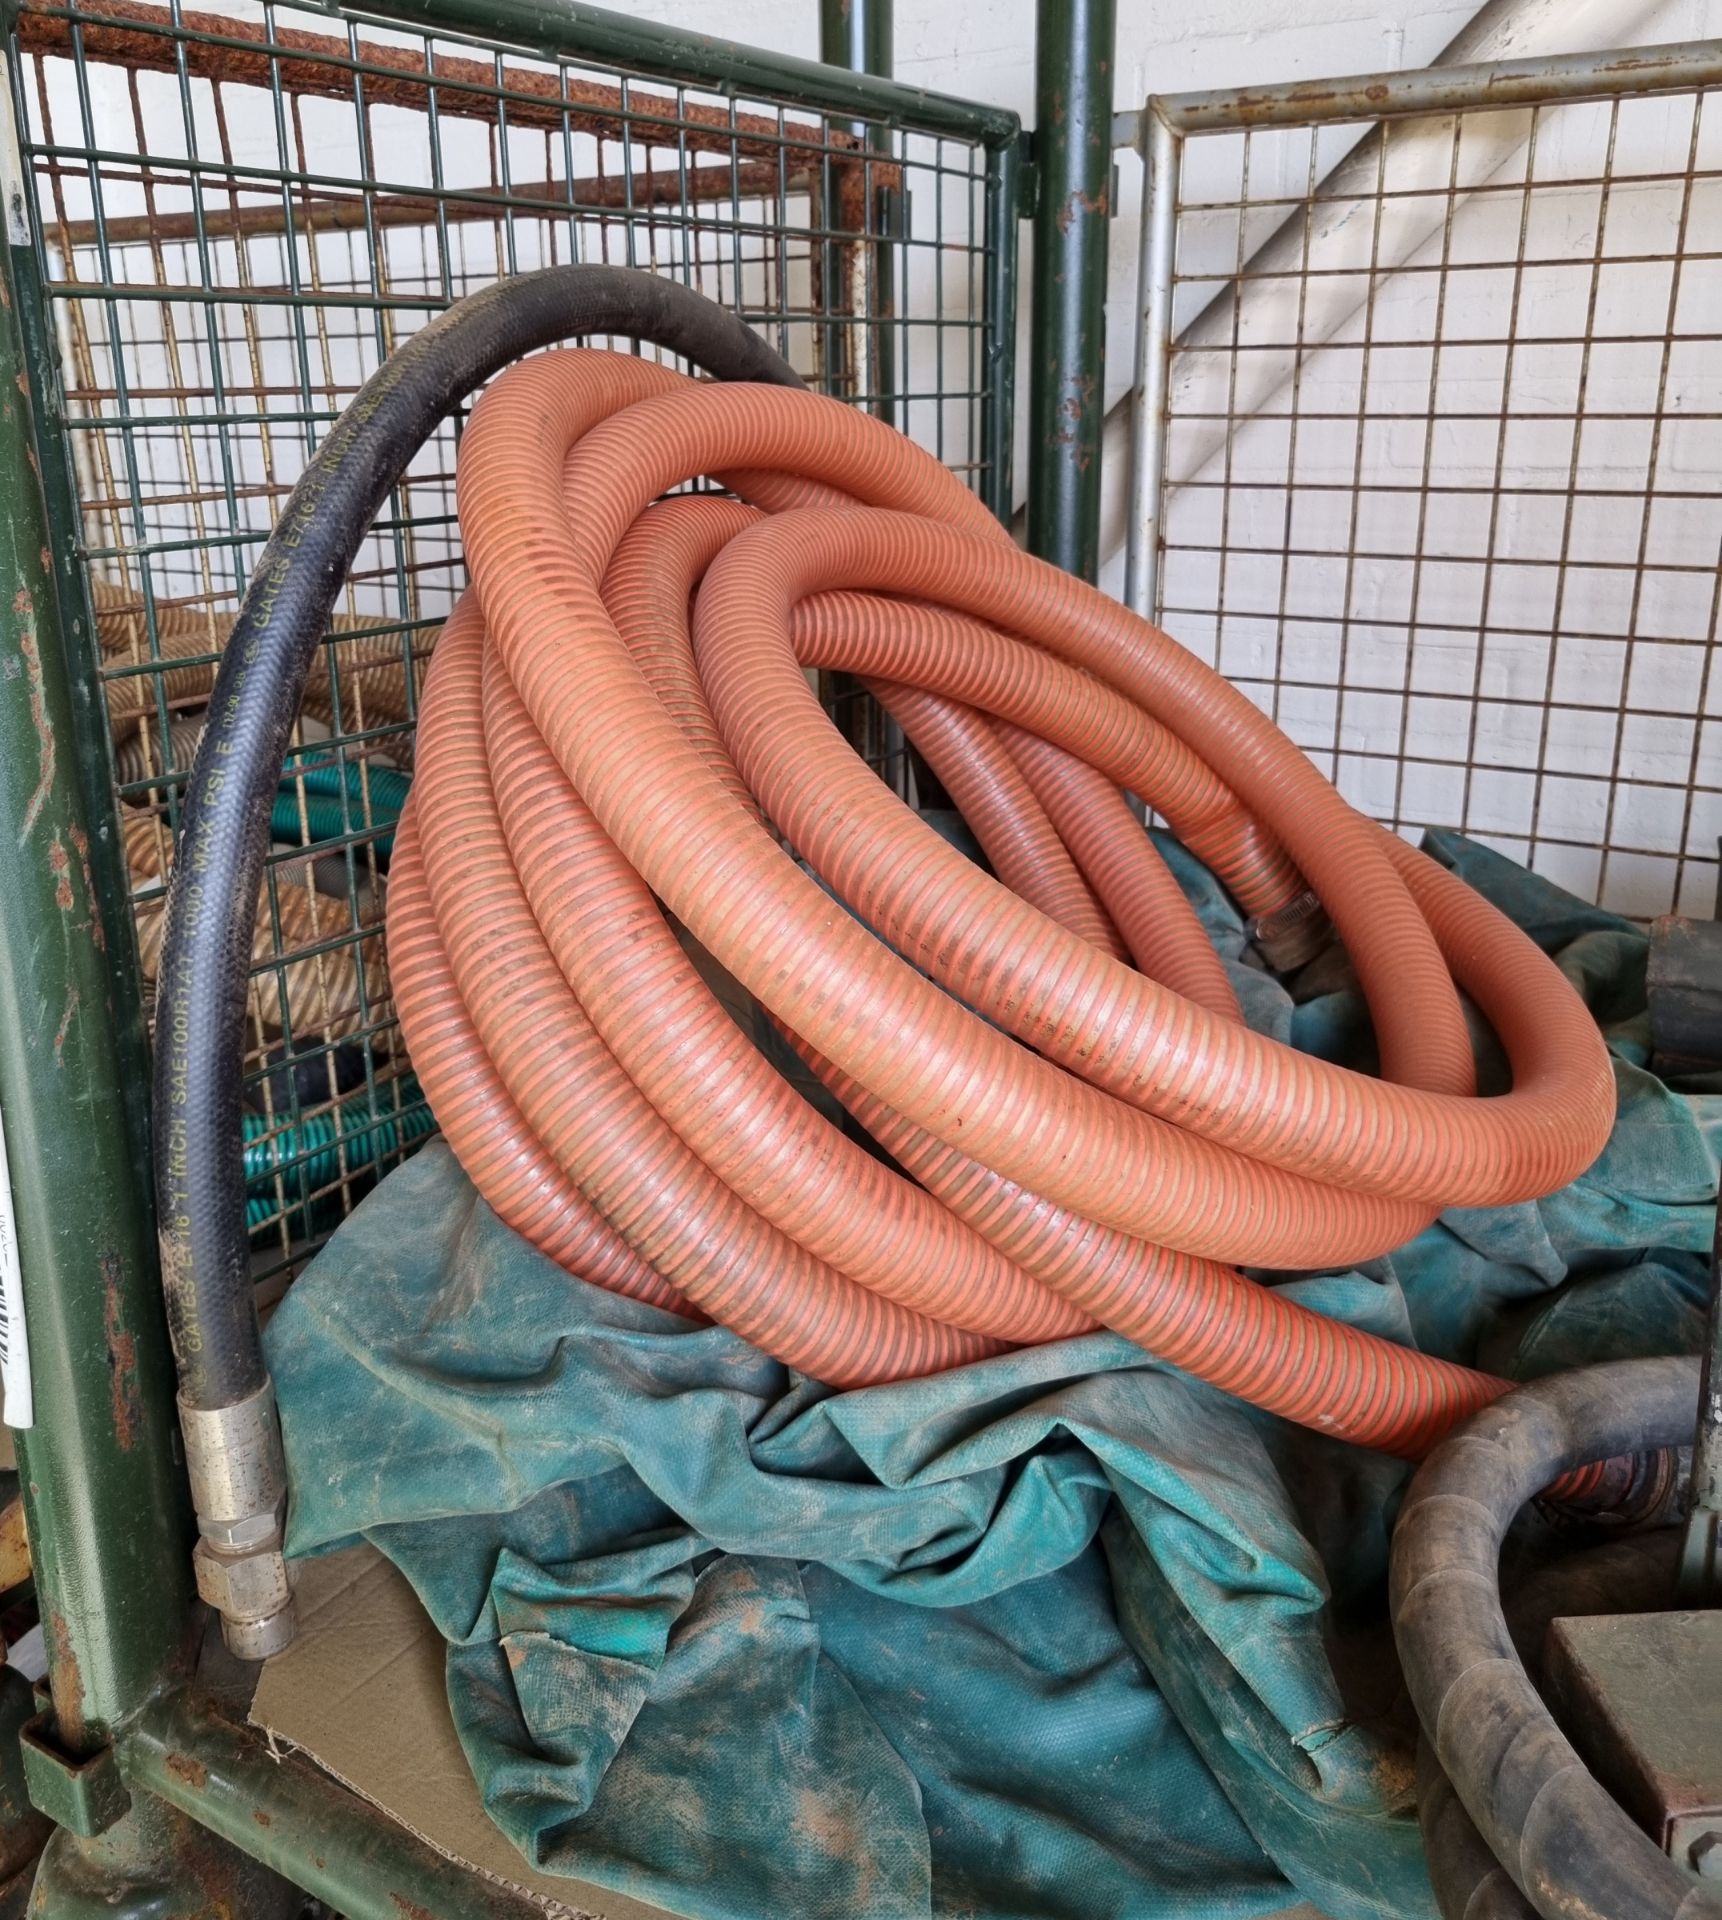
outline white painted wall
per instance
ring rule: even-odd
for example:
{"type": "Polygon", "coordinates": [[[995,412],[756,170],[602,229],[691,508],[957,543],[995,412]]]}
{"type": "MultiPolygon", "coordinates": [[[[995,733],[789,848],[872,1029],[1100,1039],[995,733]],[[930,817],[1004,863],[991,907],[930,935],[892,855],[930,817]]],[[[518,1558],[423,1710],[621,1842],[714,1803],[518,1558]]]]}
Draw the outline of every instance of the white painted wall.
{"type": "MultiPolygon", "coordinates": [[[[1714,892],[1722,817],[1722,684],[1703,591],[1722,525],[1722,470],[1713,423],[1722,404],[1722,94],[1707,109],[1688,254],[1699,254],[1679,292],[1685,341],[1667,370],[1657,484],[1686,494],[1645,511],[1639,429],[1584,428],[1581,484],[1618,486],[1573,517],[1570,569],[1541,502],[1508,497],[1566,481],[1573,439],[1517,431],[1500,457],[1494,431],[1443,421],[1429,460],[1419,424],[1431,378],[1426,347],[1375,356],[1368,413],[1406,413],[1359,454],[1356,422],[1299,426],[1296,471],[1288,474],[1286,391],[1295,356],[1237,401],[1228,546],[1259,549],[1220,568],[1200,556],[1168,564],[1167,625],[1262,702],[1358,804],[1391,820],[1463,825],[1574,887],[1634,913],[1705,907],[1714,892]],[[1421,476],[1432,495],[1427,525],[1405,532],[1403,487],[1421,476]],[[1485,528],[1461,491],[1495,482],[1506,504],[1485,528]],[[1557,615],[1546,608],[1552,540],[1570,595],[1557,615]],[[1347,525],[1343,487],[1355,472],[1365,510],[1347,525]]],[[[1202,8],[1121,0],[1115,100],[1428,64],[1475,14],[1480,0],[1211,0],[1202,8]]],[[[1034,0],[896,0],[897,77],[1033,114],[1034,0]]],[[[432,180],[425,116],[393,108],[374,112],[363,166],[350,102],[309,99],[287,135],[268,110],[237,111],[223,135],[239,163],[419,189],[432,180]]],[[[552,256],[555,223],[524,221],[512,259],[493,225],[460,225],[441,263],[429,228],[406,224],[385,233],[379,257],[393,291],[442,297],[444,263],[456,292],[552,256]]],[[[1616,192],[1604,220],[1593,189],[1574,188],[1526,250],[1541,263],[1670,248],[1680,194],[1651,179],[1616,192]]],[[[914,322],[968,319],[979,301],[957,249],[916,246],[900,287],[913,389],[973,384],[966,333],[914,322]]],[[[1541,37],[1524,51],[1722,36],[1722,0],[1538,0],[1541,37]]],[[[815,57],[818,0],[633,0],[637,16],[815,57]]],[[[1134,345],[1141,169],[1121,153],[1112,239],[1106,401],[1129,388],[1134,345]]],[[[124,75],[97,68],[87,105],[104,142],[175,155],[188,134],[172,78],[147,75],[136,127],[124,75]]],[[[226,379],[292,394],[305,355],[285,308],[221,308],[226,379]]],[[[1498,351],[1443,348],[1442,403],[1483,420],[1534,376],[1559,412],[1572,354],[1502,368],[1498,351]]],[[[201,332],[141,301],[123,307],[129,357],[150,384],[209,384],[201,332]]],[[[1304,329],[1303,391],[1341,413],[1356,405],[1360,301],[1304,329]]],[[[1508,265],[1463,290],[1481,327],[1517,253],[1516,204],[1486,196],[1461,204],[1453,242],[1508,265]]],[[[204,500],[178,506],[189,461],[218,501],[217,449],[161,436],[158,529],[205,539],[204,500]]],[[[243,513],[266,528],[303,452],[287,428],[240,450],[243,513]]],[[[335,309],[321,317],[311,359],[329,392],[350,392],[379,352],[372,328],[335,309]]],[[[1683,168],[1679,113],[1650,101],[1622,119],[1616,174],[1683,168]]],[[[1655,342],[1599,350],[1589,371],[1593,397],[1612,382],[1621,410],[1649,414],[1661,379],[1655,342]]],[[[583,253],[716,274],[667,219],[630,234],[583,233],[583,253]]],[[[344,229],[300,247],[300,277],[327,290],[368,289],[378,262],[344,229]]],[[[1624,265],[1607,272],[1594,332],[1644,335],[1653,273],[1624,265]]],[[[209,267],[228,286],[277,286],[288,274],[281,241],[214,246],[209,267]]],[[[810,302],[808,249],[799,248],[774,283],[770,263],[747,252],[747,304],[778,312],[810,302]]],[[[484,186],[494,163],[487,127],[451,119],[442,131],[444,183],[484,186]]],[[[1564,178],[1597,171],[1597,112],[1582,106],[1551,115],[1538,153],[1573,156],[1564,178]]],[[[592,172],[602,144],[588,134],[572,160],[511,129],[514,182],[592,172]]],[[[923,398],[906,405],[906,427],[953,461],[962,459],[968,409],[923,398]]],[[[1251,189],[1303,190],[1310,174],[1294,139],[1256,139],[1251,189]]],[[[1399,275],[1377,295],[1403,333],[1430,333],[1434,276],[1399,275]]],[[[922,150],[910,215],[917,241],[973,195],[966,179],[931,187],[922,150]]],[[[1527,116],[1498,115],[1491,153],[1466,148],[1467,183],[1508,179],[1527,116]]],[[[1185,231],[1182,264],[1236,260],[1235,215],[1199,215],[1185,231]]],[[[1197,547],[1218,496],[1190,485],[1174,496],[1169,536],[1197,547]]],[[[158,593],[225,592],[196,553],[159,568],[158,593]]],[[[1119,590],[1123,461],[1113,443],[1105,584],[1119,590]]],[[[134,243],[125,271],[147,282],[202,273],[190,247],[156,264],[134,243]]],[[[107,219],[143,212],[142,188],[111,166],[104,187],[107,219]]],[[[1174,478],[1213,478],[1216,446],[1194,453],[1173,434],[1174,478]]],[[[47,81],[56,121],[76,128],[80,105],[64,66],[47,81]]],[[[1186,182],[1221,178],[1224,141],[1192,144],[1186,182]]],[[[1414,208],[1391,257],[1427,261],[1432,243],[1414,208]]],[[[1333,264],[1355,267],[1362,223],[1333,219],[1333,264]]],[[[804,319],[787,329],[791,354],[809,371],[819,331],[804,319]]],[[[1245,306],[1262,339],[1286,339],[1285,317],[1245,306]]],[[[1173,413],[1217,403],[1176,378],[1173,413]]],[[[233,19],[258,19],[260,0],[215,0],[233,19]]],[[[69,219],[88,214],[87,191],[72,179],[69,219]]],[[[1557,320],[1547,331],[1574,332],[1572,287],[1557,320]]],[[[189,192],[169,179],[166,205],[184,210],[189,192]]],[[[732,298],[741,242],[723,256],[732,298]]],[[[215,151],[216,129],[199,124],[199,151],[215,151]]],[[[321,30],[309,9],[290,24],[321,30]]],[[[1539,265],[1527,298],[1552,277],[1539,265]]]]}
{"type": "MultiPolygon", "coordinates": [[[[1394,0],[1218,0],[1203,6],[1120,0],[1114,105],[1120,111],[1138,105],[1148,92],[1260,83],[1425,63],[1471,15],[1482,0],[1445,0],[1422,10],[1394,0]]],[[[1034,124],[1034,0],[895,0],[895,76],[901,80],[1008,107],[1034,124]]],[[[728,37],[811,58],[818,58],[818,0],[738,0],[719,9],[708,0],[636,0],[629,10],[642,19],[721,31],[728,37]]],[[[1133,154],[1119,155],[1119,212],[1113,223],[1109,282],[1107,388],[1109,404],[1130,386],[1141,170],[1133,154]]],[[[1020,336],[1026,350],[1031,234],[1024,229],[1020,336]]],[[[1722,20],[1722,0],[1689,0],[1687,12],[1711,10],[1722,20]]],[[[1027,482],[1019,431],[1018,498],[1027,482]]],[[[1026,400],[1025,384],[1019,388],[1019,430],[1026,400]]]]}

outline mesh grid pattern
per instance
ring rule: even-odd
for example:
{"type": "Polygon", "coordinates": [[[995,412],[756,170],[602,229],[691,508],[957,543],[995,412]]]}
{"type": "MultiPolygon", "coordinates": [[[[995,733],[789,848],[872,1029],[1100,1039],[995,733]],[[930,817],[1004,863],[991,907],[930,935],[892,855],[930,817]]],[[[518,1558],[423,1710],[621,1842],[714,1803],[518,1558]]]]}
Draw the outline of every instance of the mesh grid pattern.
{"type": "MultiPolygon", "coordinates": [[[[382,15],[239,3],[216,15],[128,0],[26,10],[14,34],[13,83],[26,167],[34,182],[38,266],[59,351],[80,523],[148,1009],[179,804],[216,663],[253,562],[290,489],[338,412],[392,349],[455,298],[506,274],[573,260],[637,265],[675,276],[740,312],[821,389],[869,408],[918,438],[991,500],[1001,495],[1001,319],[996,311],[999,235],[1008,230],[999,149],[858,112],[842,119],[732,89],[394,25],[382,15]]],[[[381,932],[392,826],[410,774],[417,690],[436,631],[464,581],[454,510],[455,421],[424,447],[361,548],[308,693],[280,790],[254,955],[244,1121],[258,1278],[287,1277],[375,1178],[433,1128],[397,1032],[381,932]]],[[[900,791],[914,778],[899,739],[865,697],[834,681],[825,690],[841,725],[900,791]]]]}
{"type": "Polygon", "coordinates": [[[1722,101],[1700,88],[1670,94],[1388,121],[1368,140],[1361,124],[1192,132],[1182,139],[1157,618],[1276,717],[1356,806],[1409,835],[1432,824],[1462,828],[1581,894],[1633,916],[1714,909],[1722,815],[1722,678],[1714,670],[1722,541],[1722,101]]]}

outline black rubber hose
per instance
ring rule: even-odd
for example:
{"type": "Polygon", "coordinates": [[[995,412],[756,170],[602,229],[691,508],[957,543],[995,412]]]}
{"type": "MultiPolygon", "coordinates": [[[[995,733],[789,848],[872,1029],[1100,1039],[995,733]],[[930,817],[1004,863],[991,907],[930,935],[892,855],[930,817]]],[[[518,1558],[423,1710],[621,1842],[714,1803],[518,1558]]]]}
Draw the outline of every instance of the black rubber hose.
{"type": "MultiPolygon", "coordinates": [[[[1667,1611],[1674,1603],[1681,1530],[1672,1524],[1595,1536],[1594,1521],[1583,1544],[1549,1559],[1546,1535],[1535,1566],[1503,1591],[1503,1607],[1514,1642],[1528,1670],[1535,1672],[1552,1620],[1667,1611]]],[[[1442,1920],[1533,1920],[1536,1911],[1490,1852],[1425,1739],[1418,1740],[1417,1807],[1432,1888],[1442,1920]]],[[[1507,1577],[1508,1557],[1504,1555],[1502,1573],[1507,1577]]]]}
{"type": "Polygon", "coordinates": [[[1442,1920],[1535,1920],[1536,1912],[1482,1838],[1425,1738],[1419,1741],[1417,1755],[1417,1809],[1431,1884],[1442,1920]]]}
{"type": "Polygon", "coordinates": [[[197,1409],[231,1405],[260,1389],[265,1378],[250,1279],[240,1110],[247,977],[273,797],[310,664],[360,542],[416,451],[464,399],[511,360],[559,341],[597,335],[655,344],[722,378],[801,386],[792,368],[734,315],[678,283],[637,270],[593,265],[559,267],[505,280],[452,306],[388,359],[351,402],[297,484],[257,563],[223,657],[186,795],[183,831],[168,894],[165,942],[159,977],[153,1105],[162,1277],[183,1400],[197,1409]]]}
{"type": "Polygon", "coordinates": [[[1473,1844],[1451,1816],[1461,1809],[1517,1889],[1546,1920],[1722,1920],[1722,1892],[1669,1859],[1595,1780],[1543,1704],[1517,1655],[1501,1606],[1497,1568],[1502,1540],[1520,1509],[1552,1480],[1587,1462],[1675,1446],[1691,1432],[1698,1389],[1698,1362],[1681,1358],[1625,1362],[1564,1374],[1520,1388],[1467,1421],[1433,1452],[1412,1483],[1394,1536],[1390,1592],[1396,1644],[1427,1743],[1461,1807],[1441,1808],[1441,1846],[1487,1902],[1477,1912],[1511,1913],[1476,1869],[1473,1844]]]}

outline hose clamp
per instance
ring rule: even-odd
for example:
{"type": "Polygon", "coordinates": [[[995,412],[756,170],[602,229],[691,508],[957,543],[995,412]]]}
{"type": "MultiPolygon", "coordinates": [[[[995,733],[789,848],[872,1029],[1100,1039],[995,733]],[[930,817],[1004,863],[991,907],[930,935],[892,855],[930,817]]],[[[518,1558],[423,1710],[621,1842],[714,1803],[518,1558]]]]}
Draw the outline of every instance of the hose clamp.
{"type": "Polygon", "coordinates": [[[192,1557],[198,1594],[221,1615],[223,1636],[229,1650],[242,1659],[262,1660],[286,1648],[296,1632],[291,1579],[283,1554],[287,1490],[286,1470],[272,1384],[268,1379],[244,1401],[216,1409],[190,1407],[181,1397],[179,1410],[189,1476],[200,1536],[192,1557]]]}

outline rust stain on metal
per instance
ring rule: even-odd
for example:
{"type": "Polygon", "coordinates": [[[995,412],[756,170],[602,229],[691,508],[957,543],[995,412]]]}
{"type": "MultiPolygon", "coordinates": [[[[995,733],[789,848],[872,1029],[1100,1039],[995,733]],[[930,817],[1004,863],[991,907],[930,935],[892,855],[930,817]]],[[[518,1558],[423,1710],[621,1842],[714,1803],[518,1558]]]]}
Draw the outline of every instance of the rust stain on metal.
{"type": "MultiPolygon", "coordinates": [[[[725,154],[777,161],[785,145],[814,147],[841,166],[872,165],[842,154],[862,143],[848,131],[675,98],[631,87],[628,93],[595,82],[442,53],[427,58],[416,49],[341,38],[188,10],[177,13],[136,0],[104,0],[101,19],[79,17],[77,28],[83,58],[140,70],[178,73],[182,62],[192,77],[351,102],[360,67],[367,101],[423,112],[481,120],[494,127],[502,92],[510,125],[558,134],[568,128],[605,138],[648,137],[653,121],[707,131],[725,154]]],[[[14,33],[23,51],[67,57],[74,53],[72,22],[66,14],[22,11],[14,33]]],[[[883,183],[884,168],[873,166],[874,181],[883,183]]]]}
{"type": "Polygon", "coordinates": [[[101,1260],[104,1306],[104,1332],[108,1356],[112,1413],[116,1437],[123,1452],[133,1449],[144,1414],[138,1376],[136,1338],[125,1322],[123,1303],[124,1272],[117,1255],[105,1254],[101,1260]]]}
{"type": "Polygon", "coordinates": [[[88,930],[93,943],[98,951],[105,951],[105,929],[89,856],[90,843],[88,836],[77,822],[69,824],[68,832],[77,854],[89,908],[88,930]]]}
{"type": "Polygon", "coordinates": [[[48,851],[48,866],[55,879],[55,902],[61,913],[70,913],[74,904],[74,899],[70,875],[71,857],[56,831],[48,851]]]}
{"type": "Polygon", "coordinates": [[[1667,68],[1671,63],[1669,57],[1658,50],[1645,53],[1627,54],[1606,63],[1602,72],[1630,75],[1667,68]]]}
{"type": "Polygon", "coordinates": [[[22,846],[32,832],[51,791],[57,761],[57,746],[52,724],[47,713],[44,680],[40,653],[34,632],[27,627],[20,633],[19,642],[27,688],[32,722],[38,741],[38,782],[25,809],[17,844],[22,846]]]}
{"type": "MultiPolygon", "coordinates": [[[[1209,130],[1221,125],[1303,124],[1302,115],[1315,122],[1367,117],[1379,113],[1448,113],[1467,104],[1493,105],[1498,96],[1502,105],[1531,103],[1523,93],[1524,75],[1499,73],[1488,78],[1484,96],[1471,104],[1441,97],[1420,102],[1404,95],[1396,102],[1392,76],[1384,75],[1348,79],[1341,83],[1299,83],[1272,89],[1246,88],[1204,96],[1196,123],[1209,130]]],[[[1598,77],[1648,70],[1666,70],[1667,61],[1659,58],[1615,60],[1597,68],[1598,77]]]]}
{"type": "Polygon", "coordinates": [[[1057,408],[1058,425],[1052,436],[1055,446],[1075,449],[1074,459],[1079,471],[1085,471],[1094,457],[1094,429],[1092,424],[1084,431],[1084,414],[1095,398],[1096,382],[1092,376],[1083,376],[1067,383],[1069,388],[1057,408]]]}
{"type": "MultiPolygon", "coordinates": [[[[1355,88],[1344,90],[1327,87],[1298,88],[1298,106],[1314,113],[1344,104],[1348,100],[1361,107],[1365,90],[1355,88]]],[[[1262,94],[1245,91],[1235,96],[1235,112],[1240,123],[1252,124],[1273,114],[1278,103],[1278,96],[1272,93],[1262,94]]]]}
{"type": "Polygon", "coordinates": [[[85,1734],[82,1680],[68,1625],[60,1613],[50,1610],[46,1619],[46,1639],[49,1652],[49,1676],[55,1717],[60,1738],[67,1746],[75,1749],[82,1744],[85,1734]]]}
{"type": "Polygon", "coordinates": [[[29,618],[33,612],[33,600],[27,586],[20,586],[14,597],[13,606],[13,613],[22,618],[29,618]]]}
{"type": "MultiPolygon", "coordinates": [[[[812,159],[799,158],[785,167],[768,160],[690,166],[685,172],[659,168],[568,180],[512,181],[506,190],[462,191],[458,198],[442,199],[430,194],[329,194],[292,205],[291,216],[298,231],[364,231],[445,221],[452,225],[490,221],[527,212],[522,203],[564,216],[572,212],[639,209],[650,206],[685,206],[777,197],[780,192],[807,191],[817,177],[812,159]]],[[[156,211],[106,220],[103,227],[108,245],[282,233],[286,218],[280,205],[266,204],[235,209],[180,213],[156,211]]],[[[95,221],[67,221],[60,236],[72,246],[97,243],[95,221]]],[[[893,162],[876,162],[871,169],[875,185],[899,186],[901,169],[893,162]]],[[[862,168],[846,160],[839,163],[844,192],[852,181],[863,189],[862,168]]]]}
{"type": "Polygon", "coordinates": [[[236,1873],[237,1863],[229,1847],[182,1814],[176,1817],[184,1829],[175,1846],[176,1858],[186,1866],[201,1892],[201,1900],[185,1913],[185,1920],[244,1920],[244,1909],[236,1907],[233,1897],[241,1883],[236,1873]]]}
{"type": "Polygon", "coordinates": [[[264,1809],[260,1807],[253,1810],[252,1817],[257,1826],[267,1829],[273,1826],[273,1816],[264,1809]]]}
{"type": "Polygon", "coordinates": [[[200,1792],[206,1789],[208,1782],[208,1770],[204,1763],[192,1755],[173,1750],[166,1755],[164,1762],[167,1771],[180,1781],[194,1790],[200,1792]]]}
{"type": "Polygon", "coordinates": [[[1416,1767],[1414,1752],[1409,1745],[1395,1744],[1387,1747],[1370,1761],[1368,1771],[1381,1804],[1393,1807],[1410,1806],[1414,1792],[1416,1767]]]}
{"type": "Polygon", "coordinates": [[[1102,217],[1108,213],[1109,199],[1107,190],[1103,187],[1100,192],[1091,196],[1078,189],[1067,198],[1056,217],[1056,224],[1061,234],[1067,233],[1079,214],[1102,217]]]}
{"type": "Polygon", "coordinates": [[[56,1066],[64,1069],[63,1050],[81,1001],[81,991],[74,986],[69,992],[65,1007],[55,1033],[53,1044],[56,1066]]]}
{"type": "Polygon", "coordinates": [[[429,1908],[397,1892],[391,1892],[390,1897],[396,1907],[407,1920],[436,1920],[429,1908]]]}

